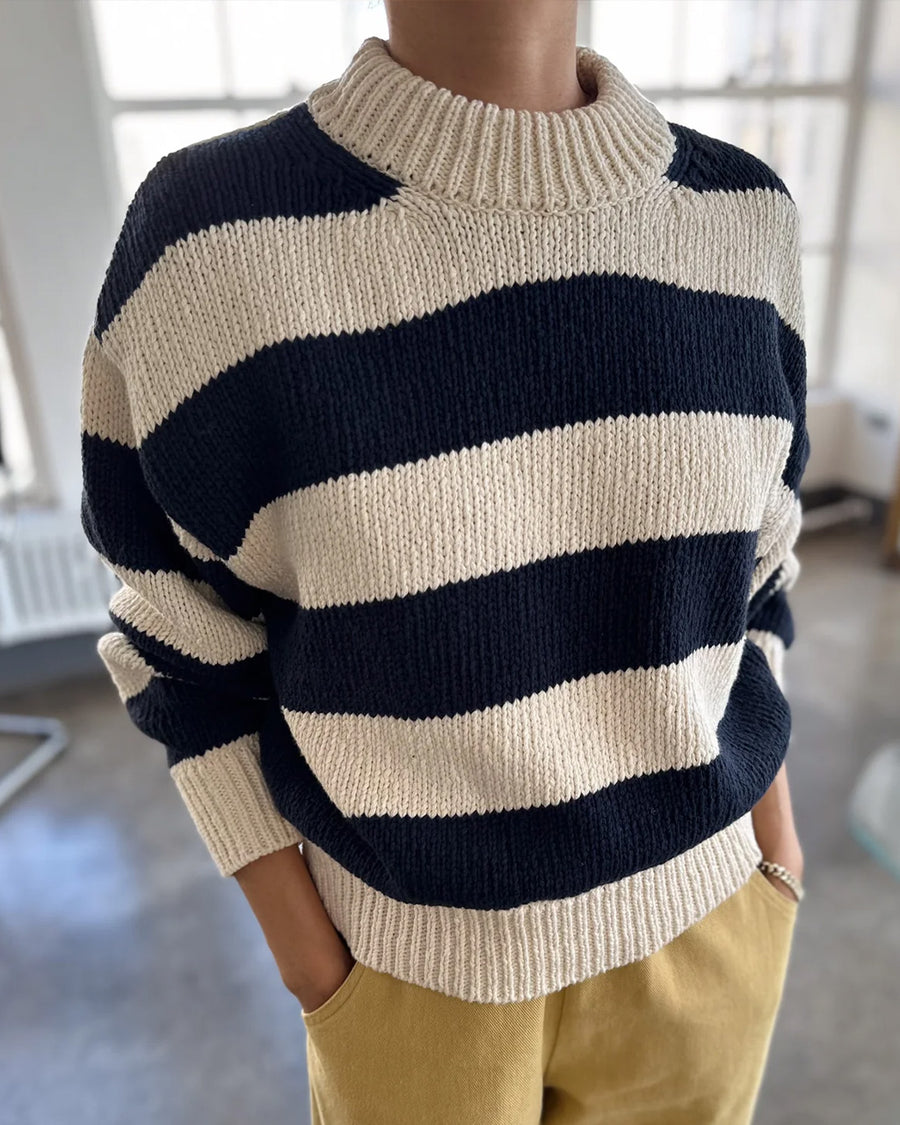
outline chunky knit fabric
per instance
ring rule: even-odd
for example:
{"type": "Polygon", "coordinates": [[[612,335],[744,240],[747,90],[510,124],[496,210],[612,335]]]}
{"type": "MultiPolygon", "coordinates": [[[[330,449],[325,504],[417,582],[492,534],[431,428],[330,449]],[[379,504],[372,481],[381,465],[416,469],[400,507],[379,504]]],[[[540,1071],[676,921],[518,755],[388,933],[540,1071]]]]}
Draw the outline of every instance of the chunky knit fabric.
{"type": "Polygon", "coordinates": [[[607,58],[582,45],[576,63],[591,104],[553,113],[502,108],[444,90],[396,63],[381,38],[368,38],[341,75],[267,120],[172,151],[156,164],[133,195],[101,289],[83,364],[83,524],[89,540],[122,580],[99,650],[135,725],[166,747],[170,772],[218,868],[225,876],[274,849],[300,843],[327,910],[361,962],[465,1000],[500,1002],[533,997],[654,952],[738,889],[760,859],[750,814],[783,763],[791,729],[782,662],[794,630],[786,595],[798,576],[799,482],[808,456],[798,210],[782,180],[753,154],[665,118],[607,58]]]}

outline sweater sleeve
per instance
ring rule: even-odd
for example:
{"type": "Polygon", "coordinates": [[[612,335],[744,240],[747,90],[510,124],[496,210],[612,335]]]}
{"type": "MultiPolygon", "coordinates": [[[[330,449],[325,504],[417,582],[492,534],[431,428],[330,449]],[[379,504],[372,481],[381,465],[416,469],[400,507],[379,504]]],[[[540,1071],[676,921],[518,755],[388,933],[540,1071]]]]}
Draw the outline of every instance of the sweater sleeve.
{"type": "Polygon", "coordinates": [[[804,309],[801,267],[801,225],[796,206],[792,205],[789,212],[790,226],[781,245],[781,278],[779,294],[778,354],[793,408],[791,438],[784,464],[767,498],[758,544],[758,555],[751,583],[747,617],[747,637],[762,648],[779,687],[785,688],[784,654],[794,641],[794,621],[788,595],[800,574],[800,564],[794,549],[801,527],[802,509],[799,488],[811,449],[806,421],[807,370],[804,337],[804,309]]]}
{"type": "Polygon", "coordinates": [[[301,841],[299,831],[276,810],[261,771],[259,734],[266,708],[278,705],[269,664],[261,591],[240,580],[223,561],[174,521],[151,484],[135,425],[128,379],[107,348],[95,322],[83,350],[81,398],[82,525],[89,542],[122,583],[109,602],[109,616],[115,628],[100,637],[96,646],[131,720],[142,732],[165,746],[170,774],[219,872],[227,877],[257,857],[301,841]]]}

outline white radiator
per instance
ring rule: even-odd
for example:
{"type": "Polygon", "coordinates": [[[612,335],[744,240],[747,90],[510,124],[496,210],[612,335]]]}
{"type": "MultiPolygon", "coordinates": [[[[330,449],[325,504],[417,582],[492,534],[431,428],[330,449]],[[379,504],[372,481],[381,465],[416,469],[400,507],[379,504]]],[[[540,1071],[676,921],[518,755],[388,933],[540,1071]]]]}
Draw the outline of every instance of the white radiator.
{"type": "Polygon", "coordinates": [[[109,598],[122,585],[86,539],[78,513],[55,509],[20,509],[4,514],[0,523],[0,646],[82,632],[98,632],[113,628],[108,613],[109,598]]]}

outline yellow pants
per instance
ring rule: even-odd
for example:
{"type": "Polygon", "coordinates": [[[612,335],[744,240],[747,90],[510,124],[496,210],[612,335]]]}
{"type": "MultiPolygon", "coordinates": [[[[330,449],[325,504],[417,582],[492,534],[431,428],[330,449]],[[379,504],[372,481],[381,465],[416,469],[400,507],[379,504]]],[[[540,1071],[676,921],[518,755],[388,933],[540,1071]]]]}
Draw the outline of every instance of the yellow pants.
{"type": "Polygon", "coordinates": [[[704,1125],[746,1125],[751,1122],[783,990],[798,905],[756,870],[745,884],[717,908],[652,955],[529,1001],[499,1004],[469,1002],[402,981],[357,962],[341,986],[322,1006],[302,1014],[306,1027],[312,1125],[704,1125]]]}

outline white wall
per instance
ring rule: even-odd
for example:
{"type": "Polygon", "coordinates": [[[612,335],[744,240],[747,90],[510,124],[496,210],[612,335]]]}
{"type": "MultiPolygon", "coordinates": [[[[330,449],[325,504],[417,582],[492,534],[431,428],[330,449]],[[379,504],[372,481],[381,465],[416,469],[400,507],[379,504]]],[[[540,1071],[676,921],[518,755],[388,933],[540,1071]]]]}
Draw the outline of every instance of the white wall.
{"type": "Polygon", "coordinates": [[[25,410],[36,447],[38,483],[36,498],[76,507],[80,494],[79,404],[81,351],[92,322],[94,306],[116,232],[112,169],[105,131],[99,128],[92,73],[83,44],[80,0],[31,0],[0,3],[0,242],[8,298],[11,302],[17,371],[25,410]]]}

